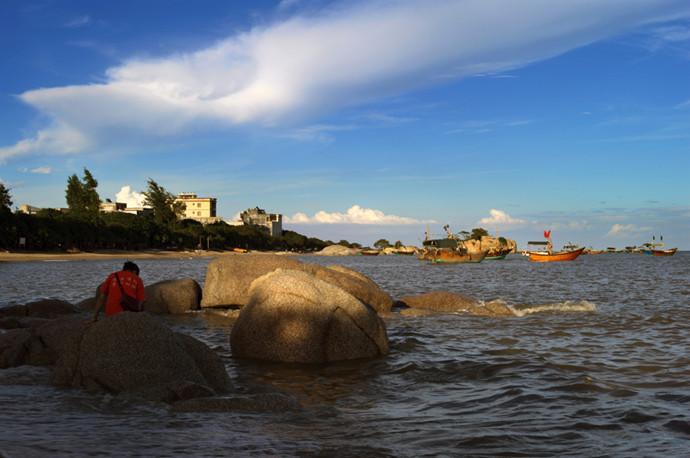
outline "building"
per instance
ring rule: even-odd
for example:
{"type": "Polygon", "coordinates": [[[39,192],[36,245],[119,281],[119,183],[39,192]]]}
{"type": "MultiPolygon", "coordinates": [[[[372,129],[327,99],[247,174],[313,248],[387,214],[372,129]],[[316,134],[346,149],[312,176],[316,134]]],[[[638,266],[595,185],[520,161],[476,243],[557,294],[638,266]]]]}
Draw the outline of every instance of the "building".
{"type": "Polygon", "coordinates": [[[282,214],[270,214],[265,212],[265,210],[255,207],[256,208],[246,210],[240,214],[240,218],[245,225],[254,225],[267,227],[271,236],[277,237],[282,235],[282,214]]]}
{"type": "Polygon", "coordinates": [[[42,208],[37,207],[26,204],[22,204],[18,207],[17,212],[26,214],[33,215],[39,212],[42,208]]]}
{"type": "Polygon", "coordinates": [[[184,213],[181,218],[186,219],[190,219],[198,221],[204,224],[208,224],[217,222],[222,220],[216,216],[216,198],[208,197],[199,197],[194,193],[179,193],[175,200],[175,204],[179,202],[184,203],[185,207],[184,213]]]}
{"type": "Polygon", "coordinates": [[[113,202],[109,199],[106,199],[106,201],[100,203],[99,208],[100,211],[106,213],[110,213],[114,212],[123,211],[127,208],[127,204],[119,202],[113,202]]]}

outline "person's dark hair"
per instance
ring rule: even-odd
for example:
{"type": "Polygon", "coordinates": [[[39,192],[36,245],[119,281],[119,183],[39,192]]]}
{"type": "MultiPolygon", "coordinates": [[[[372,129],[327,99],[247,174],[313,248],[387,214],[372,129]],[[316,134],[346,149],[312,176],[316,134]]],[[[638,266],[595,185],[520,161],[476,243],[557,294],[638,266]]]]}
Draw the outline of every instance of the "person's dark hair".
{"type": "Polygon", "coordinates": [[[123,266],[122,270],[129,271],[130,271],[138,275],[140,271],[138,265],[130,261],[126,261],[123,266]]]}

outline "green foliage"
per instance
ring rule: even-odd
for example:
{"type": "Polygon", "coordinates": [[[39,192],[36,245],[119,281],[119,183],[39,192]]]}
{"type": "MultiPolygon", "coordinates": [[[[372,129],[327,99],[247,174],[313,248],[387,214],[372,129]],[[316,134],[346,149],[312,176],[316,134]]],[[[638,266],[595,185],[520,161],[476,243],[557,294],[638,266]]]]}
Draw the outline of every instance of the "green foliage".
{"type": "Polygon", "coordinates": [[[10,210],[13,203],[11,199],[10,190],[2,183],[0,183],[0,210],[10,210]]]}
{"type": "Polygon", "coordinates": [[[184,202],[175,202],[175,196],[151,178],[147,181],[148,186],[147,191],[143,192],[145,199],[144,204],[151,207],[153,210],[155,222],[172,230],[176,225],[178,218],[184,214],[185,206],[184,202]]]}
{"type": "Polygon", "coordinates": [[[480,240],[484,236],[488,236],[489,234],[487,230],[483,228],[474,228],[471,233],[470,235],[470,239],[475,240],[480,240]]]}
{"type": "Polygon", "coordinates": [[[70,213],[75,218],[95,222],[99,219],[100,198],[96,190],[98,183],[89,170],[84,167],[84,175],[81,181],[75,173],[68,178],[66,192],[66,200],[70,213]]]}
{"type": "Polygon", "coordinates": [[[507,239],[506,239],[503,237],[499,237],[498,240],[501,245],[508,245],[507,239]]]}
{"type": "Polygon", "coordinates": [[[470,232],[466,231],[460,231],[459,234],[462,238],[462,240],[469,240],[471,239],[471,235],[470,232]]]}
{"type": "Polygon", "coordinates": [[[384,239],[379,239],[374,243],[374,247],[379,248],[377,249],[382,249],[390,247],[390,243],[388,240],[384,239]]]}
{"type": "Polygon", "coordinates": [[[400,249],[403,245],[401,241],[399,240],[395,242],[394,246],[396,249],[400,249]]]}

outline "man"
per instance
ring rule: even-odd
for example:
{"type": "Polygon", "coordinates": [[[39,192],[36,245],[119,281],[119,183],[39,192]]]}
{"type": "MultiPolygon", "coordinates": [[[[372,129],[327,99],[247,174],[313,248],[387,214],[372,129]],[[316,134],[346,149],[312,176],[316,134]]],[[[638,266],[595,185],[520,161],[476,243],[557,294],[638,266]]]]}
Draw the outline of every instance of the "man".
{"type": "Polygon", "coordinates": [[[141,310],[141,306],[145,298],[143,282],[139,276],[139,268],[135,263],[129,261],[125,262],[122,270],[117,272],[111,273],[103,283],[99,286],[96,304],[96,309],[93,321],[97,321],[99,314],[105,304],[105,312],[106,316],[111,316],[125,311],[120,304],[122,296],[122,292],[136,299],[138,308],[141,310]]]}

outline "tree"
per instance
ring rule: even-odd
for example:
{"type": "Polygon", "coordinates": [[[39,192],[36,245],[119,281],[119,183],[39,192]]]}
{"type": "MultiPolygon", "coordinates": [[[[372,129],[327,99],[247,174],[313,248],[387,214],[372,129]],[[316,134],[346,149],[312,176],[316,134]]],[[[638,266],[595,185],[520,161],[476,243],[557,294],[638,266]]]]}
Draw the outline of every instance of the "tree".
{"type": "Polygon", "coordinates": [[[13,203],[11,199],[10,190],[2,183],[0,183],[0,209],[7,210],[11,209],[13,203]]]}
{"type": "Polygon", "coordinates": [[[484,236],[488,236],[489,234],[487,230],[482,228],[473,228],[470,237],[470,239],[475,240],[480,240],[484,236]]]}
{"type": "Polygon", "coordinates": [[[98,219],[100,206],[100,198],[96,190],[98,183],[89,170],[84,167],[84,175],[81,181],[75,173],[68,178],[66,192],[66,201],[71,215],[79,219],[94,221],[98,219]]]}
{"type": "Polygon", "coordinates": [[[143,193],[145,197],[144,204],[152,208],[154,213],[154,218],[157,224],[170,228],[175,227],[178,217],[183,215],[186,207],[183,202],[175,202],[175,196],[168,191],[151,178],[149,178],[147,183],[149,188],[143,193]]]}
{"type": "Polygon", "coordinates": [[[403,245],[401,241],[399,240],[395,242],[394,246],[396,249],[400,249],[403,245]]]}
{"type": "Polygon", "coordinates": [[[374,247],[379,248],[377,249],[382,249],[390,247],[390,243],[388,240],[384,239],[379,239],[374,243],[374,247]]]}

